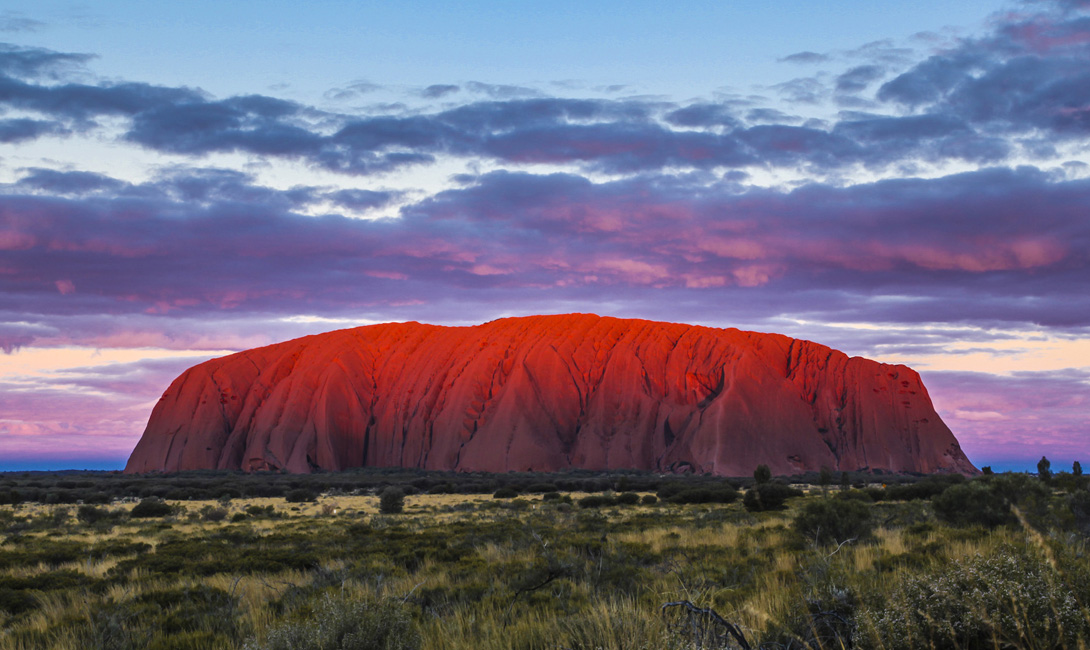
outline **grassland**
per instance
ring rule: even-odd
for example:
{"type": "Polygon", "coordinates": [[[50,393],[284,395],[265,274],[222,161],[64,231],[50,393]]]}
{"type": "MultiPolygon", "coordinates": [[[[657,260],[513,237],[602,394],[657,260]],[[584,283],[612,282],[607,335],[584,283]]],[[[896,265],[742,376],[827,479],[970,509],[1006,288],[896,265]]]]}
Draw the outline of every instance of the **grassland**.
{"type": "MultiPolygon", "coordinates": [[[[82,506],[28,502],[0,507],[0,650],[171,648],[592,648],[615,649],[713,647],[791,648],[1087,648],[1090,643],[1090,493],[1080,477],[1043,485],[1034,477],[999,477],[932,483],[930,490],[844,489],[805,486],[789,495],[781,509],[765,510],[740,497],[728,503],[681,503],[684,483],[659,481],[657,490],[632,491],[641,498],[616,499],[618,491],[530,493],[499,499],[489,494],[409,494],[400,514],[380,514],[377,489],[334,490],[309,501],[289,502],[282,496],[165,501],[169,514],[133,517],[134,501],[82,506]]],[[[734,489],[719,479],[701,478],[701,488],[734,489]]]]}

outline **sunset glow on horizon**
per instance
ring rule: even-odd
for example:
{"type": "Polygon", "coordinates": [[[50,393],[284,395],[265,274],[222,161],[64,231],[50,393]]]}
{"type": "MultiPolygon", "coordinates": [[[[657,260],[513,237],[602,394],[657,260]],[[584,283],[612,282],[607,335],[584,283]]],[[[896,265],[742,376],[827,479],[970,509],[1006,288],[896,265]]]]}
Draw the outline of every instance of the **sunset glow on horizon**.
{"type": "Polygon", "coordinates": [[[1045,454],[1056,471],[1090,460],[1090,14],[1090,0],[965,3],[955,11],[935,2],[814,6],[697,3],[669,10],[654,4],[519,4],[519,10],[469,2],[456,12],[437,2],[398,11],[373,3],[328,3],[302,8],[279,2],[150,7],[110,1],[81,10],[62,3],[15,0],[0,15],[0,470],[123,467],[161,393],[184,369],[214,356],[330,330],[398,320],[466,326],[508,316],[578,312],[781,333],[920,372],[937,410],[976,466],[1030,471],[1045,454]]]}

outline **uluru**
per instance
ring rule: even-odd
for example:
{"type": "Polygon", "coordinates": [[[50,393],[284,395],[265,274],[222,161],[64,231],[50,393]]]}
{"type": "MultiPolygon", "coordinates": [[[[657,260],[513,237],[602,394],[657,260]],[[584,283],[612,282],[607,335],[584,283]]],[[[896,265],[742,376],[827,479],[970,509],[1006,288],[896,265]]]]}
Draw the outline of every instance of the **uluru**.
{"type": "Polygon", "coordinates": [[[366,466],[395,466],[464,471],[553,471],[568,468],[691,471],[739,477],[766,463],[775,474],[794,474],[821,469],[977,473],[935,410],[917,372],[903,365],[888,365],[782,335],[580,314],[504,318],[472,327],[447,327],[410,322],[381,324],[334,331],[240,352],[195,365],[176,379],[159,400],[125,470],[131,473],[201,469],[282,470],[291,472],[334,471],[366,466]]]}

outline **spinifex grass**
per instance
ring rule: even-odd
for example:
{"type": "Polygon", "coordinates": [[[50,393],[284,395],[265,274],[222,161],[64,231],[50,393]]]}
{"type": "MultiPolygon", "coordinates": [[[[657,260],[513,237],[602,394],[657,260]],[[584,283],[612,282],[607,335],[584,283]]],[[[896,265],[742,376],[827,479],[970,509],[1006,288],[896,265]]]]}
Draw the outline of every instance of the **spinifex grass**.
{"type": "MultiPolygon", "coordinates": [[[[790,500],[785,511],[748,513],[740,503],[689,505],[667,503],[586,508],[537,495],[497,500],[488,495],[418,494],[406,498],[404,514],[380,515],[377,496],[325,495],[313,502],[289,503],[281,498],[169,501],[175,512],[166,518],[132,519],[125,515],[81,523],[72,506],[6,506],[0,518],[0,650],[67,648],[264,648],[293,639],[317,638],[320,613],[364,612],[374,635],[397,632],[407,619],[424,648],[681,648],[691,641],[665,625],[662,604],[683,600],[712,609],[741,628],[754,647],[763,642],[788,647],[838,647],[851,638],[857,647],[897,648],[934,647],[1086,647],[1090,625],[1090,556],[1083,536],[1027,522],[995,528],[953,527],[937,521],[924,501],[869,504],[879,525],[870,537],[820,544],[797,533],[792,522],[805,503],[827,498],[818,493],[790,500]],[[961,630],[948,614],[960,605],[973,628],[961,630]],[[957,592],[977,603],[944,602],[940,596],[957,592]],[[990,586],[1003,590],[993,602],[983,598],[990,586]]],[[[133,504],[100,506],[107,511],[128,511],[133,504]]]]}

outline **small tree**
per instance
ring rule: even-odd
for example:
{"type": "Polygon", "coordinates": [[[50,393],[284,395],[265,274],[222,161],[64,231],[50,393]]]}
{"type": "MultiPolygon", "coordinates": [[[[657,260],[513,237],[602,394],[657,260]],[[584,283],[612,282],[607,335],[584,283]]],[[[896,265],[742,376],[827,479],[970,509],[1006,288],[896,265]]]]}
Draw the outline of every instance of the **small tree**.
{"type": "Polygon", "coordinates": [[[990,476],[994,474],[993,470],[991,466],[983,466],[981,469],[983,475],[986,476],[990,476]]]}
{"type": "Polygon", "coordinates": [[[827,493],[828,488],[831,484],[833,479],[832,469],[827,466],[822,466],[820,471],[819,480],[823,495],[827,493]]]}
{"type": "Polygon", "coordinates": [[[1043,455],[1037,465],[1039,479],[1044,482],[1048,483],[1052,479],[1051,465],[1050,461],[1043,455]]]}
{"type": "Polygon", "coordinates": [[[770,468],[764,464],[759,464],[753,474],[756,483],[760,485],[771,481],[772,475],[770,468]]]}
{"type": "Polygon", "coordinates": [[[379,509],[382,514],[398,514],[403,513],[405,493],[400,487],[390,486],[383,490],[380,496],[380,500],[379,509]]]}
{"type": "Polygon", "coordinates": [[[840,489],[843,491],[847,491],[851,486],[851,482],[849,473],[847,471],[843,471],[840,478],[840,489]]]}
{"type": "Polygon", "coordinates": [[[1082,476],[1082,468],[1080,462],[1076,460],[1073,462],[1072,471],[1073,476],[1082,476]]]}

